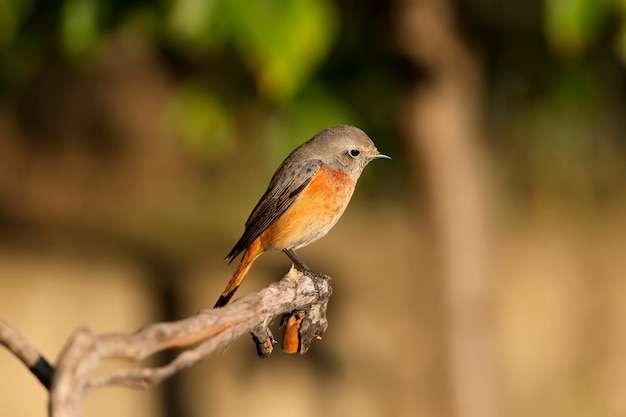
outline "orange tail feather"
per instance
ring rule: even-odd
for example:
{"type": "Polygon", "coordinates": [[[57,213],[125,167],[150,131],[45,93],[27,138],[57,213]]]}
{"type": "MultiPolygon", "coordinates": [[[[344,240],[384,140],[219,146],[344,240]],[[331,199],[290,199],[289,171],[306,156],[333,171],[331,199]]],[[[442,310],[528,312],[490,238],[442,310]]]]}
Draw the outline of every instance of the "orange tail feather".
{"type": "Polygon", "coordinates": [[[255,260],[263,253],[259,240],[257,239],[250,244],[246,249],[240,262],[237,268],[222,294],[221,294],[214,307],[214,308],[221,307],[227,304],[246,277],[247,273],[255,260]]]}

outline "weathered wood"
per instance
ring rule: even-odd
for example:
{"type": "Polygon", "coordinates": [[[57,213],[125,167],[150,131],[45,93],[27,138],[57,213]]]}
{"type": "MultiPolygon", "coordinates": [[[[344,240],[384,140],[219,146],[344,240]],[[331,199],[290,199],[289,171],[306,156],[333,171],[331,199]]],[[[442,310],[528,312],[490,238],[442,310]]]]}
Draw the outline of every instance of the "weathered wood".
{"type": "MultiPolygon", "coordinates": [[[[319,338],[327,327],[326,308],[332,291],[329,277],[293,268],[282,279],[255,293],[249,294],[222,308],[201,311],[195,316],[178,321],[151,324],[131,334],[114,333],[97,335],[84,328],[77,329],[69,339],[60,355],[55,369],[50,367],[49,379],[53,374],[52,383],[47,385],[50,391],[49,414],[55,417],[75,417],[80,415],[80,407],[84,396],[91,390],[109,385],[121,385],[134,388],[145,388],[201,361],[215,352],[221,351],[243,334],[252,333],[260,357],[271,355],[275,341],[268,326],[279,316],[299,314],[303,325],[297,327],[298,352],[305,354],[314,338],[319,338]],[[92,372],[106,359],[125,359],[133,361],[140,361],[158,352],[172,348],[184,349],[170,362],[160,367],[120,368],[94,379],[90,379],[92,372]]],[[[33,369],[43,358],[32,345],[8,324],[0,320],[0,342],[17,356],[41,379],[33,369]]],[[[285,337],[294,338],[293,329],[288,329],[290,333],[285,337]]]]}

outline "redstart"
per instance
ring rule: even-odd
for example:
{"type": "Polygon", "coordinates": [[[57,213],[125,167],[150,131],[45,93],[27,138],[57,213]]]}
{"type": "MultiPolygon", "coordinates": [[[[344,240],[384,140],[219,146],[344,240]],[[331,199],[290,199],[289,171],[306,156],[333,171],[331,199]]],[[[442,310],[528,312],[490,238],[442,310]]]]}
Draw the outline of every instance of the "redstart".
{"type": "Polygon", "coordinates": [[[347,206],[354,191],[356,183],[366,165],[374,159],[392,159],[380,153],[366,133],[353,126],[342,125],[323,130],[294,150],[282,163],[273,176],[266,191],[253,210],[246,223],[243,235],[225,259],[230,262],[243,251],[243,256],[233,276],[214,307],[220,307],[226,305],[242,282],[254,261],[265,251],[283,251],[300,271],[309,269],[294,251],[321,238],[335,225],[347,206]]]}

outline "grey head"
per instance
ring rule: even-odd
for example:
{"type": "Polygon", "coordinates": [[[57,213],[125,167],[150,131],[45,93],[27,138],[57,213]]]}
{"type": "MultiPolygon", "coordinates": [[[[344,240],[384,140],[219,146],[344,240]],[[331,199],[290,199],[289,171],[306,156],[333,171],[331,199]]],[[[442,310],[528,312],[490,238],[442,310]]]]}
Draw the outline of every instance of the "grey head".
{"type": "Polygon", "coordinates": [[[299,157],[309,159],[318,159],[332,167],[343,171],[350,175],[355,181],[359,177],[366,165],[371,161],[375,159],[391,159],[390,157],[379,152],[373,142],[366,133],[357,127],[346,125],[340,125],[334,127],[328,128],[321,131],[308,141],[301,145],[294,153],[300,154],[299,157]]]}

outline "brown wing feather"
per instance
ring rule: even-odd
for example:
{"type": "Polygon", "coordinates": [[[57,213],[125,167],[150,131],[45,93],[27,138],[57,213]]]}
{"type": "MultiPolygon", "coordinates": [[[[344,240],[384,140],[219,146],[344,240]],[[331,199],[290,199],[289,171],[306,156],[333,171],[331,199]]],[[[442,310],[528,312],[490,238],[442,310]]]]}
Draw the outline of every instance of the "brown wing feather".
{"type": "Polygon", "coordinates": [[[294,162],[286,160],[279,168],[272,178],[268,188],[253,210],[245,225],[245,231],[240,239],[227,256],[226,260],[230,262],[241,253],[275,220],[283,214],[292,204],[296,198],[308,185],[319,170],[321,165],[321,160],[309,160],[294,162]]]}

